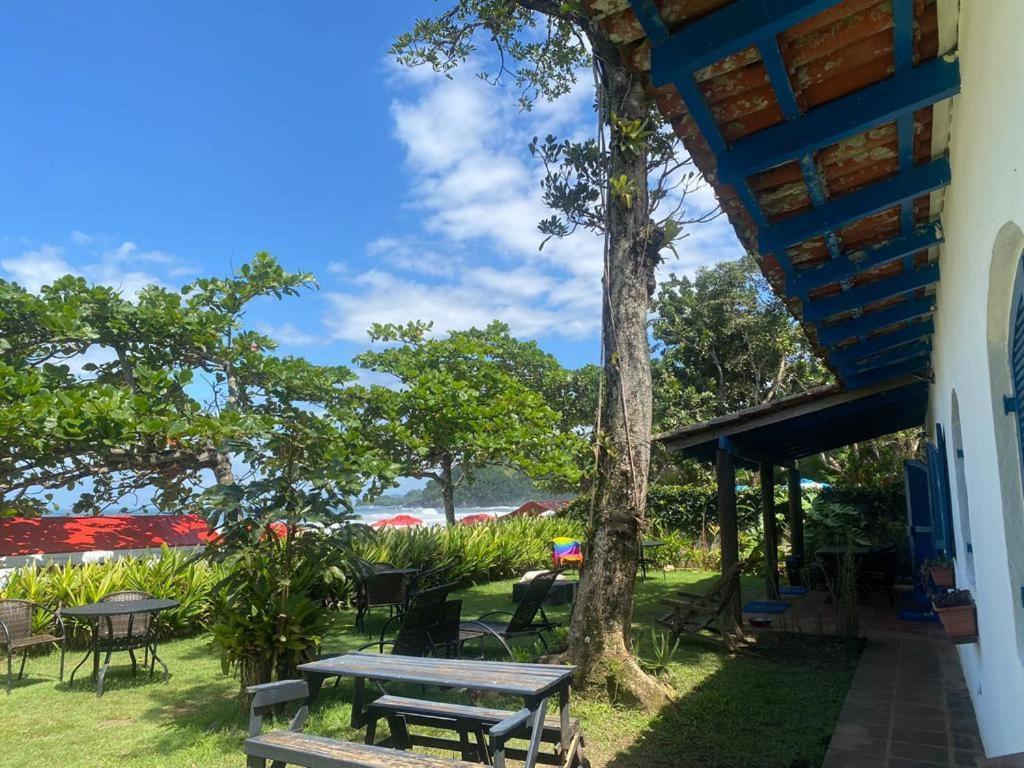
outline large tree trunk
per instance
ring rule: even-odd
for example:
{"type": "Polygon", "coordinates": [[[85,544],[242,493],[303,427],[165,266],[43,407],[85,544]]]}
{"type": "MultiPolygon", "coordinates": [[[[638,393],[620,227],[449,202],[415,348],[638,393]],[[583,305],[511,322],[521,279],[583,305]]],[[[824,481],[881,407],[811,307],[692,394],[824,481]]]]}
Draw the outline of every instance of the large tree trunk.
{"type": "Polygon", "coordinates": [[[445,457],[442,461],[441,472],[441,479],[440,483],[441,487],[446,523],[449,527],[456,524],[455,512],[453,471],[452,462],[449,457],[445,457]]]}
{"type": "MultiPolygon", "coordinates": [[[[579,681],[585,685],[606,687],[615,696],[625,696],[652,709],[665,703],[670,690],[640,668],[629,648],[636,575],[646,501],[652,419],[651,369],[647,327],[649,300],[654,287],[654,271],[662,234],[649,225],[645,144],[634,151],[620,147],[613,137],[610,149],[610,177],[626,176],[632,183],[632,201],[608,193],[608,251],[605,271],[602,336],[605,383],[602,399],[602,416],[597,443],[599,452],[587,556],[576,601],[569,639],[568,659],[579,667],[579,681]]],[[[607,108],[623,120],[646,117],[645,97],[639,80],[623,69],[613,46],[599,38],[594,40],[595,53],[604,63],[607,108]]]]}

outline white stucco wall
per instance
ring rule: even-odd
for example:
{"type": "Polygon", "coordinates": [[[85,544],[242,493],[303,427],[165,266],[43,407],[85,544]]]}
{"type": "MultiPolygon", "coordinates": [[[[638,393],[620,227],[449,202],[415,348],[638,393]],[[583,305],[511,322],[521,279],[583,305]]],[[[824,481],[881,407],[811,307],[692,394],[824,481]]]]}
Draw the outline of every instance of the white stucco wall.
{"type": "MultiPolygon", "coordinates": [[[[943,424],[951,454],[951,402],[954,389],[958,397],[964,453],[963,476],[966,480],[974,552],[975,584],[970,584],[978,609],[980,641],[959,649],[987,753],[993,756],[1024,751],[1024,609],[1020,590],[1024,582],[1024,497],[1014,419],[1003,412],[1002,396],[1011,390],[1006,348],[1013,281],[1024,240],[1024,123],[1024,2],[1017,0],[962,0],[958,21],[962,92],[953,100],[950,145],[953,181],[945,196],[942,220],[946,241],[940,252],[941,283],[938,289],[933,361],[935,379],[929,421],[943,424]]],[[[950,471],[958,556],[963,559],[965,550],[958,506],[966,494],[958,494],[957,473],[950,471]]],[[[949,455],[949,466],[954,468],[955,456],[949,455]]]]}

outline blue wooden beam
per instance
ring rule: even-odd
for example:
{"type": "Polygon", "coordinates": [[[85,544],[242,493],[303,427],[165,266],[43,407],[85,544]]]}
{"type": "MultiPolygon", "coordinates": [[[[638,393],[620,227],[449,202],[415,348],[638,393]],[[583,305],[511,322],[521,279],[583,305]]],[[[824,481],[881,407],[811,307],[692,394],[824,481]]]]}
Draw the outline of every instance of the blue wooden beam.
{"type": "Polygon", "coordinates": [[[942,157],[855,192],[845,195],[822,206],[762,229],[759,238],[759,249],[762,254],[774,253],[779,261],[787,260],[784,253],[786,248],[879,212],[947,185],[950,180],[950,166],[947,158],[942,157]]]}
{"type": "Polygon", "coordinates": [[[782,57],[777,38],[774,37],[760,44],[759,49],[761,56],[779,105],[785,120],[791,121],[799,117],[801,112],[791,85],[788,72],[782,57]]]}
{"type": "Polygon", "coordinates": [[[842,349],[832,351],[829,357],[830,363],[840,368],[844,366],[887,351],[894,348],[925,338],[933,334],[934,330],[934,323],[930,318],[922,322],[912,324],[895,331],[870,337],[858,343],[842,349]]]}
{"type": "Polygon", "coordinates": [[[862,388],[910,374],[924,371],[929,368],[930,360],[930,354],[924,354],[892,365],[874,369],[866,372],[845,378],[844,383],[847,390],[862,388]]]}
{"type": "Polygon", "coordinates": [[[630,0],[631,5],[638,20],[641,24],[651,45],[656,46],[665,41],[669,36],[669,31],[658,9],[653,0],[630,0]]]}
{"type": "Polygon", "coordinates": [[[798,159],[804,155],[886,123],[955,94],[961,89],[958,60],[948,61],[940,57],[812,110],[799,119],[767,128],[735,143],[733,148],[719,156],[717,171],[719,179],[728,182],[747,177],[759,171],[798,159]]]}
{"type": "Polygon", "coordinates": [[[870,370],[890,366],[896,363],[931,353],[931,339],[922,339],[922,340],[893,348],[886,352],[856,363],[841,367],[840,372],[844,379],[854,375],[858,375],[870,370]]]}
{"type": "MultiPolygon", "coordinates": [[[[737,0],[728,5],[682,28],[660,45],[652,46],[651,59],[652,80],[657,86],[692,77],[693,72],[735,52],[778,34],[788,28],[837,4],[838,0],[737,0]]],[[[637,6],[636,0],[631,0],[635,11],[637,6]]]]}
{"type": "Polygon", "coordinates": [[[840,313],[849,311],[888,298],[912,291],[939,281],[939,264],[931,264],[917,269],[912,269],[903,273],[827,297],[804,303],[803,308],[803,317],[805,321],[816,322],[840,313]]]}
{"type": "Polygon", "coordinates": [[[931,313],[935,302],[932,296],[918,299],[912,299],[885,309],[830,325],[820,326],[817,332],[820,343],[826,346],[832,346],[849,338],[864,336],[874,330],[931,313]]]}
{"type": "Polygon", "coordinates": [[[797,271],[788,282],[789,295],[805,298],[811,290],[834,283],[851,280],[859,274],[891,261],[905,257],[940,244],[944,239],[940,228],[936,224],[917,229],[913,234],[900,236],[883,244],[850,254],[843,258],[831,260],[815,267],[811,267],[797,271]]]}

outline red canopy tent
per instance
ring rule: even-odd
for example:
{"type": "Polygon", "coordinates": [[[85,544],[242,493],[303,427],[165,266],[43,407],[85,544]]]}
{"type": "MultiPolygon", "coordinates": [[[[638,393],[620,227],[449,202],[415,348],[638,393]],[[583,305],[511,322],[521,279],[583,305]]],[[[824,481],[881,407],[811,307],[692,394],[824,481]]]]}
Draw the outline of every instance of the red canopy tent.
{"type": "Polygon", "coordinates": [[[388,527],[413,527],[424,524],[422,520],[413,516],[406,514],[400,514],[393,517],[380,520],[371,524],[371,527],[379,530],[388,527]]]}
{"type": "Polygon", "coordinates": [[[475,513],[464,517],[459,520],[460,523],[466,525],[472,525],[492,521],[496,519],[495,516],[485,513],[475,513]]]}

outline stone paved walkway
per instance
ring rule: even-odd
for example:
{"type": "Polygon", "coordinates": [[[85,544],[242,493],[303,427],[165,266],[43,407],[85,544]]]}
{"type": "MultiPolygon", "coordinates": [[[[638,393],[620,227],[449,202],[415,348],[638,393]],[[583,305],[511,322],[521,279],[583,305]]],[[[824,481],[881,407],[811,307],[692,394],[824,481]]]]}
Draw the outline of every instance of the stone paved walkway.
{"type": "Polygon", "coordinates": [[[917,636],[901,637],[880,633],[869,637],[828,750],[823,768],[935,768],[939,766],[965,766],[991,768],[1024,768],[1024,755],[988,760],[984,758],[972,705],[954,647],[946,639],[934,640],[917,636]]]}

